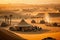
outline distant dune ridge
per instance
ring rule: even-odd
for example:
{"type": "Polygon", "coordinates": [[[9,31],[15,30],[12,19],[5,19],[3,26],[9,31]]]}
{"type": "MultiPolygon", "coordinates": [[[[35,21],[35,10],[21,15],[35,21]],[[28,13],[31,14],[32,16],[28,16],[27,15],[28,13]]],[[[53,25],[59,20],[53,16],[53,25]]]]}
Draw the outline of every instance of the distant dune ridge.
{"type": "Polygon", "coordinates": [[[19,17],[24,16],[25,18],[26,14],[28,16],[33,16],[34,15],[35,17],[35,14],[39,14],[37,13],[48,11],[48,10],[51,11],[53,10],[54,12],[58,10],[59,12],[60,10],[60,4],[42,4],[38,5],[28,4],[0,4],[0,15],[9,15],[11,14],[17,17],[18,16],[19,17]],[[51,9],[51,10],[48,9],[52,8],[51,9]],[[7,13],[8,13],[9,14],[7,14],[7,13]]]}
{"type": "Polygon", "coordinates": [[[19,8],[17,7],[21,8],[25,7],[23,8],[28,7],[58,7],[56,8],[60,7],[60,4],[42,4],[38,5],[28,4],[0,4],[0,8],[7,8],[11,7],[12,8],[19,8]]]}

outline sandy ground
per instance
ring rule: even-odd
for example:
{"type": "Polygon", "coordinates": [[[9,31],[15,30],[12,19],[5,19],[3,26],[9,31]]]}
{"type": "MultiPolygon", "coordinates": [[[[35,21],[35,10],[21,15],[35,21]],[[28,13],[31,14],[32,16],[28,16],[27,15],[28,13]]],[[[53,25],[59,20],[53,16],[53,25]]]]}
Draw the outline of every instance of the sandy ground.
{"type": "MultiPolygon", "coordinates": [[[[60,27],[56,27],[46,26],[43,24],[31,24],[34,25],[40,27],[42,27],[44,29],[50,30],[46,32],[47,31],[43,32],[44,31],[40,32],[42,31],[36,32],[22,32],[18,31],[20,32],[17,31],[13,32],[15,31],[10,31],[17,35],[22,37],[28,40],[42,40],[43,38],[50,37],[57,39],[55,40],[60,40],[60,27]]],[[[11,30],[8,30],[9,27],[5,28],[3,28],[9,31],[11,30]]],[[[25,21],[29,21],[29,22],[31,25],[30,21],[28,20],[25,21]]]]}
{"type": "MultiPolygon", "coordinates": [[[[54,38],[58,40],[60,40],[60,27],[46,27],[44,24],[42,28],[45,29],[49,30],[50,31],[45,31],[44,29],[44,31],[32,32],[26,32],[14,31],[10,31],[17,35],[23,38],[30,40],[42,40],[43,38],[50,37],[54,38]]],[[[8,30],[9,27],[5,28],[3,28],[9,31],[11,30],[8,30]]],[[[41,27],[43,25],[41,24],[40,24],[41,27]]],[[[36,23],[36,25],[37,25],[37,24],[36,23]]],[[[39,25],[38,25],[38,26],[39,26],[39,25]]]]}

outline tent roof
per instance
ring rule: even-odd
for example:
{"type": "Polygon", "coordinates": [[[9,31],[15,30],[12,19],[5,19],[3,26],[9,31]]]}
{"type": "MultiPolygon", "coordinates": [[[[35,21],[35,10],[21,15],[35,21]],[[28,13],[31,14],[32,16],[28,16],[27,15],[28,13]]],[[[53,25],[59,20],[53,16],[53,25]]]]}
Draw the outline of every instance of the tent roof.
{"type": "Polygon", "coordinates": [[[28,26],[33,26],[29,24],[28,24],[23,18],[20,23],[17,25],[22,26],[26,27],[25,26],[27,27],[28,26]]]}
{"type": "Polygon", "coordinates": [[[49,16],[52,17],[60,17],[60,13],[49,13],[49,16]]]}

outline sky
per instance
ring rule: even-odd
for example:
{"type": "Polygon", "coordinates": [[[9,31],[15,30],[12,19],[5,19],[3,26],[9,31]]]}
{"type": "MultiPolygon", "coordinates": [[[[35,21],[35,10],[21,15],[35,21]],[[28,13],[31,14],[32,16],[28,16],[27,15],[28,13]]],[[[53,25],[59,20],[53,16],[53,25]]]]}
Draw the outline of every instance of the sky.
{"type": "Polygon", "coordinates": [[[58,3],[60,4],[60,0],[0,0],[0,4],[6,4],[10,3],[13,4],[20,3],[31,4],[53,4],[51,3],[55,4],[59,4],[58,3]]]}

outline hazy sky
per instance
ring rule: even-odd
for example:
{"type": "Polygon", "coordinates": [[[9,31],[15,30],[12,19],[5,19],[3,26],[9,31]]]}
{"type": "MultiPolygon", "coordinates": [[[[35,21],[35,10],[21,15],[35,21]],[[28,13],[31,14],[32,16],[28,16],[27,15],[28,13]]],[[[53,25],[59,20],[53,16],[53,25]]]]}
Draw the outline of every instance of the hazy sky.
{"type": "Polygon", "coordinates": [[[32,4],[44,4],[53,3],[57,4],[55,3],[60,3],[60,0],[0,0],[0,4],[4,4],[11,3],[21,3],[32,4]]]}

